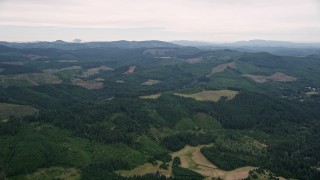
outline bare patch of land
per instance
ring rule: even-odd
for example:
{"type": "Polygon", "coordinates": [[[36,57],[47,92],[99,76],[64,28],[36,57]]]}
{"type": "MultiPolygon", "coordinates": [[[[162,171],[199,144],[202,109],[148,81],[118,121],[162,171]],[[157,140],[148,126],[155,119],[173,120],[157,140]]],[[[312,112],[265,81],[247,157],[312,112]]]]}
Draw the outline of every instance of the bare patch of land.
{"type": "Polygon", "coordinates": [[[113,69],[109,67],[105,66],[101,66],[99,67],[91,68],[86,71],[82,73],[81,77],[89,77],[95,75],[95,74],[99,74],[101,70],[102,71],[113,71],[113,69]]]}
{"type": "Polygon", "coordinates": [[[195,100],[202,101],[210,101],[217,102],[221,99],[219,98],[226,97],[227,99],[228,100],[233,99],[238,93],[238,91],[226,90],[220,90],[216,91],[204,91],[192,94],[186,94],[174,93],[174,95],[175,95],[188,98],[194,98],[195,100]]]}
{"type": "Polygon", "coordinates": [[[192,64],[198,63],[204,60],[201,58],[192,58],[185,61],[191,64],[192,64]]]}
{"type": "Polygon", "coordinates": [[[128,70],[129,71],[127,71],[122,74],[126,74],[126,75],[134,73],[134,72],[136,68],[136,66],[130,66],[128,70]]]}
{"type": "Polygon", "coordinates": [[[223,179],[229,180],[244,179],[248,177],[249,173],[250,170],[257,169],[254,167],[248,166],[235,169],[231,171],[225,171],[220,169],[215,165],[206,159],[202,154],[200,150],[200,149],[205,146],[201,146],[193,147],[188,145],[179,151],[175,152],[170,155],[173,157],[180,157],[181,161],[181,167],[189,169],[199,173],[204,176],[208,179],[214,178],[218,178],[219,177],[223,179]]]}
{"type": "Polygon", "coordinates": [[[144,96],[139,96],[139,98],[144,99],[158,99],[161,95],[161,93],[159,93],[157,94],[150,95],[144,96]]]}
{"type": "Polygon", "coordinates": [[[224,71],[228,68],[232,69],[236,69],[236,63],[234,62],[229,62],[231,63],[222,64],[217,66],[212,69],[211,73],[206,76],[209,77],[217,73],[223,72],[224,71]]]}
{"type": "Polygon", "coordinates": [[[269,76],[255,75],[249,74],[245,74],[241,76],[246,77],[254,81],[255,82],[260,83],[264,83],[269,81],[282,82],[287,82],[296,81],[297,79],[297,78],[290,76],[289,76],[285,74],[280,72],[277,72],[269,76]]]}
{"type": "Polygon", "coordinates": [[[90,81],[85,81],[81,79],[77,78],[72,78],[71,80],[72,84],[80,86],[90,90],[96,89],[100,89],[103,88],[103,84],[102,82],[90,81]]]}
{"type": "Polygon", "coordinates": [[[162,81],[156,80],[149,79],[149,80],[141,84],[142,85],[150,86],[156,84],[160,83],[162,81]]]}
{"type": "Polygon", "coordinates": [[[39,110],[31,106],[25,105],[10,104],[6,103],[0,103],[0,119],[8,119],[10,115],[11,116],[18,117],[22,117],[24,116],[37,114],[39,111],[39,110]]]}
{"type": "Polygon", "coordinates": [[[290,76],[289,76],[285,74],[280,72],[277,72],[268,77],[269,80],[280,82],[288,82],[297,80],[297,78],[290,76]]]}
{"type": "Polygon", "coordinates": [[[264,83],[268,81],[266,76],[259,75],[246,74],[242,75],[242,76],[250,79],[254,81],[255,82],[260,83],[264,83]]]}

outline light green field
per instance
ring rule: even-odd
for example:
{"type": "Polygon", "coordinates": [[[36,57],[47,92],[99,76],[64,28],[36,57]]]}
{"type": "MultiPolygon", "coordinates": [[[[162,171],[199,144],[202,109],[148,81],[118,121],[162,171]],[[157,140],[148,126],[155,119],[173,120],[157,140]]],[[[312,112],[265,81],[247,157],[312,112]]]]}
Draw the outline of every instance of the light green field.
{"type": "Polygon", "coordinates": [[[59,179],[68,180],[77,180],[81,179],[81,175],[80,171],[74,168],[53,167],[52,167],[48,168],[40,169],[39,170],[31,174],[30,174],[23,176],[16,177],[10,179],[17,179],[36,180],[55,180],[59,179]]]}
{"type": "Polygon", "coordinates": [[[197,126],[198,127],[203,129],[214,130],[222,129],[222,126],[219,121],[212,117],[204,113],[196,113],[198,114],[194,115],[193,120],[197,126]]]}
{"type": "Polygon", "coordinates": [[[150,164],[152,163],[146,163],[131,170],[121,170],[116,172],[123,176],[129,177],[143,175],[150,173],[156,173],[157,171],[161,174],[167,176],[172,176],[172,162],[169,163],[169,166],[167,170],[159,168],[162,163],[162,161],[157,161],[157,164],[155,165],[150,164]]]}
{"type": "Polygon", "coordinates": [[[62,82],[57,76],[50,73],[31,73],[27,74],[9,75],[0,75],[0,85],[4,87],[11,86],[35,86],[43,84],[58,84],[62,82]]]}
{"type": "Polygon", "coordinates": [[[14,104],[0,103],[0,119],[6,119],[10,117],[8,116],[21,117],[28,115],[32,115],[35,114],[39,112],[39,110],[33,107],[25,105],[18,105],[14,104]]]}
{"type": "Polygon", "coordinates": [[[136,135],[135,140],[136,143],[141,144],[141,147],[139,147],[138,151],[146,155],[151,156],[155,154],[159,154],[166,153],[169,151],[164,148],[158,143],[157,143],[153,140],[148,137],[149,136],[143,135],[136,135]]]}
{"type": "Polygon", "coordinates": [[[157,94],[150,95],[144,96],[139,96],[139,98],[144,99],[158,99],[161,95],[161,93],[159,93],[157,94]]]}
{"type": "Polygon", "coordinates": [[[160,83],[162,81],[156,80],[149,79],[149,80],[141,84],[141,85],[152,86],[152,85],[160,83]]]}
{"type": "Polygon", "coordinates": [[[173,94],[181,97],[192,98],[199,101],[210,101],[217,102],[221,99],[219,98],[226,97],[228,101],[229,100],[232,99],[239,93],[238,91],[226,90],[220,90],[216,91],[204,91],[192,94],[185,94],[175,93],[173,94]]]}

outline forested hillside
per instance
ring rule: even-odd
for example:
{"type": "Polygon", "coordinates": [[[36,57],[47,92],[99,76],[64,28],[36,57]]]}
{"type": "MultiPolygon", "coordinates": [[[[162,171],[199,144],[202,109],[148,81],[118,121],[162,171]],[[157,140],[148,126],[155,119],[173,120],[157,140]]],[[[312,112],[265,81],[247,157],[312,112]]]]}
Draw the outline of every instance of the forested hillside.
{"type": "Polygon", "coordinates": [[[320,175],[320,84],[320,59],[316,56],[299,57],[279,56],[267,53],[250,53],[225,49],[219,50],[202,50],[191,47],[185,47],[157,41],[152,46],[147,42],[119,42],[111,44],[84,44],[78,47],[56,42],[40,48],[41,43],[33,44],[13,44],[9,47],[0,45],[0,179],[163,179],[167,178],[180,179],[224,178],[233,173],[245,174],[249,179],[265,173],[274,178],[278,177],[300,179],[319,179],[320,175]]]}

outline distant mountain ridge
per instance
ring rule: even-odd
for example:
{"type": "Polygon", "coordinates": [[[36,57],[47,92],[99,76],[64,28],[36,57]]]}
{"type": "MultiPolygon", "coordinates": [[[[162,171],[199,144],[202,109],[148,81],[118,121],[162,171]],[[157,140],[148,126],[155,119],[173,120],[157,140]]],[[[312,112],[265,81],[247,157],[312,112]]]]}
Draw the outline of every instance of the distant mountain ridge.
{"type": "Polygon", "coordinates": [[[194,41],[181,40],[179,41],[172,41],[172,43],[184,46],[213,46],[232,47],[278,47],[297,48],[320,48],[320,43],[301,43],[282,41],[262,40],[256,39],[258,40],[240,41],[239,41],[231,43],[216,43],[212,42],[194,41]]]}
{"type": "Polygon", "coordinates": [[[146,41],[128,41],[122,40],[122,41],[100,42],[89,42],[79,43],[71,42],[67,42],[60,40],[56,40],[58,41],[48,42],[44,41],[38,42],[28,42],[24,43],[10,42],[0,41],[0,45],[13,48],[18,48],[22,49],[31,48],[50,48],[66,50],[86,49],[89,48],[108,48],[112,47],[117,48],[146,48],[144,47],[153,48],[167,47],[171,48],[180,47],[180,45],[175,44],[168,42],[154,40],[146,41]]]}
{"type": "Polygon", "coordinates": [[[187,41],[184,40],[180,41],[173,41],[173,43],[184,46],[191,46],[196,47],[202,49],[212,50],[227,49],[242,51],[249,52],[266,52],[271,53],[276,55],[293,56],[305,56],[317,54],[318,56],[320,53],[320,43],[298,43],[282,41],[274,41],[260,40],[240,41],[232,43],[215,43],[211,42],[191,41],[187,41]]]}

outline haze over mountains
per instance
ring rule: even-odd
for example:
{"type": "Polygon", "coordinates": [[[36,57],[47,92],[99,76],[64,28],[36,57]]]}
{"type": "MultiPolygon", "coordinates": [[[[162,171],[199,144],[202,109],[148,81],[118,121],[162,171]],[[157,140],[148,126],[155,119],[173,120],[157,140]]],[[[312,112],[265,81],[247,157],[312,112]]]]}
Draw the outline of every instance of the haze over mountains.
{"type": "Polygon", "coordinates": [[[241,46],[256,47],[282,47],[301,48],[320,48],[320,43],[300,43],[284,41],[279,41],[259,40],[239,41],[231,43],[215,43],[211,42],[195,41],[190,41],[182,40],[180,41],[172,41],[173,43],[186,46],[233,46],[237,47],[238,46],[243,47],[241,46]]]}
{"type": "Polygon", "coordinates": [[[25,49],[32,48],[49,48],[65,50],[71,50],[91,48],[130,48],[128,49],[137,48],[159,48],[163,47],[170,48],[176,48],[182,46],[190,46],[195,47],[206,50],[212,50],[227,49],[244,51],[249,52],[267,52],[278,55],[298,56],[319,55],[320,53],[320,43],[298,43],[282,41],[253,40],[247,41],[240,41],[232,43],[216,43],[197,41],[187,41],[185,40],[168,42],[156,40],[144,41],[130,41],[122,40],[118,41],[100,42],[68,42],[60,40],[58,40],[51,42],[44,41],[34,42],[24,42],[20,43],[16,42],[12,42],[0,41],[0,45],[15,48],[25,49]]]}
{"type": "Polygon", "coordinates": [[[143,48],[150,47],[148,48],[163,47],[179,47],[179,45],[167,42],[154,40],[148,41],[128,41],[122,40],[122,41],[100,42],[89,42],[79,43],[71,42],[67,42],[60,40],[56,40],[58,41],[48,42],[44,41],[38,42],[27,42],[23,43],[9,42],[1,41],[0,44],[1,45],[14,48],[19,48],[23,49],[28,48],[50,48],[66,50],[84,49],[87,48],[108,48],[112,47],[119,48],[143,48]]]}
{"type": "Polygon", "coordinates": [[[220,49],[228,49],[245,51],[250,52],[267,52],[278,55],[302,56],[306,56],[316,54],[320,54],[320,43],[298,43],[283,41],[278,41],[256,40],[251,40],[249,41],[240,41],[232,43],[215,43],[196,41],[173,41],[173,43],[185,46],[192,46],[197,47],[203,49],[215,50],[220,49]]]}

